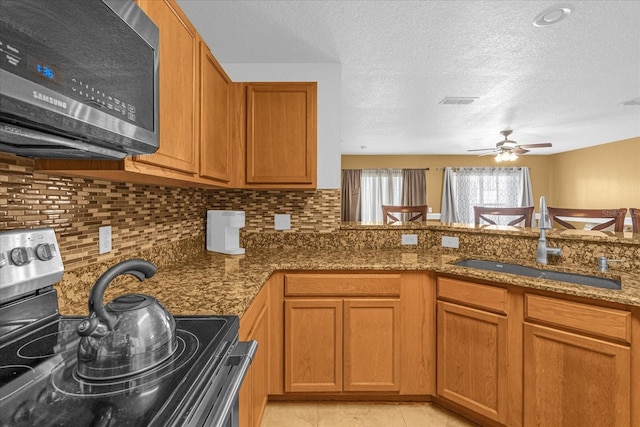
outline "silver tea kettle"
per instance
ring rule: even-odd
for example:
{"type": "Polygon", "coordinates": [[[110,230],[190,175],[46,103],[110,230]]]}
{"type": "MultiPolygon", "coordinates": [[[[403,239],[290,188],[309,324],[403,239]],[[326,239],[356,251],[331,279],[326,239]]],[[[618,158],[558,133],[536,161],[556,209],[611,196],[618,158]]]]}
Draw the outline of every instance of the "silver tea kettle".
{"type": "Polygon", "coordinates": [[[147,261],[140,259],[132,259],[117,264],[105,271],[94,284],[89,299],[89,316],[78,325],[77,332],[81,337],[78,349],[77,375],[86,379],[97,380],[111,379],[130,375],[144,371],[162,362],[172,355],[177,347],[174,317],[155,297],[139,294],[128,294],[117,297],[105,306],[103,302],[104,292],[113,279],[120,275],[131,274],[141,281],[156,274],[156,267],[147,261]]]}

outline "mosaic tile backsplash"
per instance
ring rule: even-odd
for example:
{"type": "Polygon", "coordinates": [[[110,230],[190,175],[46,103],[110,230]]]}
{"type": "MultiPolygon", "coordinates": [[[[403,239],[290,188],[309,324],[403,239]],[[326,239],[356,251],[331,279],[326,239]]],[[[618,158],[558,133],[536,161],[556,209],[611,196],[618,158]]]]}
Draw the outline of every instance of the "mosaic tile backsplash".
{"type": "MultiPolygon", "coordinates": [[[[418,247],[404,247],[405,251],[439,250],[442,235],[460,237],[460,251],[490,258],[513,258],[534,259],[537,234],[534,230],[500,234],[478,230],[427,224],[408,229],[383,227],[349,227],[340,222],[340,190],[293,191],[209,190],[124,183],[43,174],[35,171],[31,160],[0,153],[0,229],[51,227],[55,229],[65,265],[65,281],[86,277],[95,280],[99,272],[120,261],[135,256],[143,256],[160,267],[174,264],[186,257],[195,257],[204,252],[206,220],[206,211],[210,209],[245,210],[247,223],[241,234],[241,247],[271,250],[298,248],[329,250],[388,249],[400,247],[401,235],[407,233],[418,234],[418,247]],[[111,224],[113,241],[111,253],[98,254],[98,227],[111,224]],[[291,214],[291,231],[274,231],[274,213],[291,214]]],[[[613,265],[611,269],[636,273],[640,270],[640,239],[619,239],[615,241],[588,241],[575,238],[561,239],[549,234],[551,244],[562,248],[563,256],[553,260],[553,264],[595,269],[596,257],[601,255],[625,261],[613,265]]]]}
{"type": "Polygon", "coordinates": [[[32,160],[0,153],[0,230],[26,228],[51,227],[55,229],[66,271],[96,263],[109,262],[166,245],[173,245],[184,240],[200,242],[203,250],[206,224],[206,210],[211,209],[234,209],[246,211],[246,226],[242,232],[255,233],[274,229],[274,213],[287,213],[291,215],[292,232],[330,232],[338,229],[340,222],[340,190],[296,191],[274,191],[210,190],[123,183],[73,177],[56,176],[38,173],[32,160]],[[98,252],[98,228],[105,225],[112,226],[112,251],[101,256],[98,252]]]}

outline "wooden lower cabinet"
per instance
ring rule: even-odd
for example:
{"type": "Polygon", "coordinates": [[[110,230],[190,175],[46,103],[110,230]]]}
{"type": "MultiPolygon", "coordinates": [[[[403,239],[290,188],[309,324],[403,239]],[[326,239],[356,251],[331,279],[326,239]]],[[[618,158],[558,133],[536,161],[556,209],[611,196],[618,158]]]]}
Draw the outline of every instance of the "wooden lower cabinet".
{"type": "Polygon", "coordinates": [[[537,325],[525,324],[524,329],[524,426],[572,426],[625,427],[630,425],[630,348],[623,346],[537,325]]]}
{"type": "Polygon", "coordinates": [[[241,388],[239,400],[240,408],[240,427],[260,427],[263,413],[267,403],[268,391],[269,323],[269,317],[268,288],[269,282],[267,282],[254,301],[241,318],[239,338],[241,341],[254,340],[258,341],[258,348],[241,388]]]}
{"type": "Polygon", "coordinates": [[[399,300],[381,299],[320,299],[285,300],[285,392],[389,391],[399,391],[399,325],[399,300]]]}
{"type": "Polygon", "coordinates": [[[284,393],[308,393],[353,394],[364,393],[423,395],[432,394],[435,388],[434,374],[435,344],[435,317],[433,307],[433,289],[426,274],[368,273],[300,273],[286,274],[283,292],[284,316],[284,393]]]}
{"type": "Polygon", "coordinates": [[[631,312],[527,294],[527,318],[543,320],[548,325],[540,325],[524,322],[524,426],[575,426],[624,427],[631,426],[633,386],[640,387],[640,381],[633,378],[631,358],[633,349],[624,341],[631,342],[631,312]],[[619,341],[610,343],[608,339],[619,341]]]}
{"type": "Polygon", "coordinates": [[[285,301],[285,392],[325,392],[342,390],[342,359],[343,304],[341,299],[326,299],[306,299],[285,301]]]}
{"type": "Polygon", "coordinates": [[[400,390],[400,299],[371,299],[347,299],[343,301],[344,315],[343,332],[344,346],[344,364],[343,391],[391,391],[396,392],[400,390]]]}
{"type": "Polygon", "coordinates": [[[640,372],[640,309],[573,297],[469,281],[462,278],[438,277],[429,273],[294,273],[276,272],[241,319],[240,339],[258,339],[259,349],[240,394],[241,426],[259,426],[268,395],[282,399],[288,395],[293,398],[383,398],[398,399],[414,396],[421,400],[433,397],[436,402],[485,426],[561,426],[636,427],[640,418],[640,382],[636,381],[640,372]]]}
{"type": "Polygon", "coordinates": [[[506,316],[438,300],[437,307],[437,391],[438,395],[499,423],[506,424],[507,418],[507,369],[508,365],[507,336],[507,320],[506,316]]]}

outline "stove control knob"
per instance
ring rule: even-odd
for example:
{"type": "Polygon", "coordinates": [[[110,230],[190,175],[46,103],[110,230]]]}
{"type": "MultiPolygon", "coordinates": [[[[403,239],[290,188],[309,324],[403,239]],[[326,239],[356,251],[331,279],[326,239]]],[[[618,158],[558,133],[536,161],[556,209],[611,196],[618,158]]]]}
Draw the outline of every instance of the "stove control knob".
{"type": "Polygon", "coordinates": [[[50,247],[54,245],[52,245],[45,243],[36,246],[35,253],[36,251],[36,255],[40,260],[45,261],[49,260],[53,258],[55,254],[55,251],[50,247]]]}
{"type": "Polygon", "coordinates": [[[26,247],[19,247],[11,250],[10,254],[11,260],[15,265],[20,266],[28,264],[30,261],[26,247]]]}

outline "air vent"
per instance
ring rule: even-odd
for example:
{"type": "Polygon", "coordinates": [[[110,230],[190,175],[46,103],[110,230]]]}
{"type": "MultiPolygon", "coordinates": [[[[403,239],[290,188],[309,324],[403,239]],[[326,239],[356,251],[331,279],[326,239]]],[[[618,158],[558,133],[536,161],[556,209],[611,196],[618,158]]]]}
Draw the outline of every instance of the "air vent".
{"type": "Polygon", "coordinates": [[[478,97],[447,97],[443,99],[443,100],[439,102],[440,104],[451,105],[467,105],[473,103],[476,99],[477,101],[478,97]]]}
{"type": "Polygon", "coordinates": [[[635,98],[621,103],[621,105],[626,106],[640,106],[640,98],[635,98]]]}

